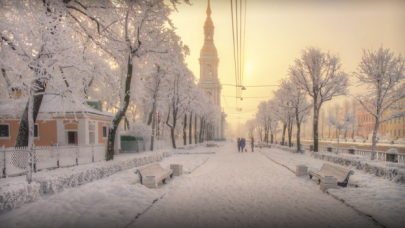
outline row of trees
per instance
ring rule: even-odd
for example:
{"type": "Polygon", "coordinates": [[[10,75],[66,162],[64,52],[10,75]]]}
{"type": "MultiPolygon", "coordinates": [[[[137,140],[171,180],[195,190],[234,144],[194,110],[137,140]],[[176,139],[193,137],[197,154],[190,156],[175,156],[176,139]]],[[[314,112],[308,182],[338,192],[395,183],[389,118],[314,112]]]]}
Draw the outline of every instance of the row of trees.
{"type": "MultiPolygon", "coordinates": [[[[348,95],[349,74],[342,70],[341,60],[338,55],[325,52],[318,48],[308,47],[302,51],[301,59],[295,59],[294,64],[289,67],[287,78],[281,81],[278,90],[274,92],[274,98],[268,101],[264,101],[259,104],[255,120],[247,123],[247,125],[255,125],[261,138],[264,133],[264,141],[269,142],[269,133],[271,137],[270,142],[273,143],[273,137],[278,131],[282,131],[282,141],[284,145],[286,130],[288,134],[288,142],[291,147],[292,126],[296,124],[297,134],[297,150],[300,151],[300,126],[310,115],[311,110],[312,114],[314,150],[316,153],[318,149],[320,111],[324,103],[339,95],[348,95]]],[[[367,86],[365,94],[354,96],[359,103],[373,116],[375,121],[372,140],[372,160],[375,156],[376,135],[380,123],[405,115],[405,111],[401,101],[405,98],[405,88],[399,84],[405,77],[405,61],[401,56],[395,57],[391,50],[380,47],[377,51],[364,50],[362,59],[356,72],[352,73],[358,80],[360,84],[367,86]]],[[[336,108],[337,113],[329,113],[327,122],[337,130],[337,136],[343,130],[347,136],[347,131],[353,131],[355,123],[354,112],[348,111],[341,115],[340,108],[336,108]]],[[[355,103],[345,102],[346,110],[355,103]]]]}
{"type": "Polygon", "coordinates": [[[0,6],[0,66],[2,74],[0,85],[1,103],[12,103],[14,90],[19,90],[28,97],[24,112],[14,114],[22,117],[15,146],[28,146],[30,152],[33,146],[34,126],[45,93],[61,96],[66,103],[83,103],[86,98],[97,98],[104,101],[104,107],[115,114],[109,129],[107,151],[107,160],[114,158],[114,141],[119,124],[124,120],[126,127],[131,127],[130,121],[141,121],[154,130],[159,120],[165,123],[170,130],[173,146],[176,147],[174,139],[179,119],[184,117],[184,129],[189,114],[191,128],[192,118],[200,118],[200,132],[204,131],[204,126],[213,125],[218,118],[219,112],[212,102],[201,93],[194,82],[195,78],[184,61],[189,52],[188,47],[181,42],[169,17],[170,14],[180,2],[176,0],[170,0],[170,6],[160,0],[25,0],[4,0],[0,6]]]}

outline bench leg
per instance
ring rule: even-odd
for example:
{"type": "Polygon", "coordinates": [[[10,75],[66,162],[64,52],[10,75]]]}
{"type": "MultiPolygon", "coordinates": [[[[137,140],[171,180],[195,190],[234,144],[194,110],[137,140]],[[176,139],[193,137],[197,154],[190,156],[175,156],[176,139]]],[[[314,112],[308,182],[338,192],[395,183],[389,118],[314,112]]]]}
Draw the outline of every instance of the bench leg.
{"type": "Polygon", "coordinates": [[[312,175],[309,174],[309,178],[312,179],[312,175]]]}
{"type": "Polygon", "coordinates": [[[172,175],[171,173],[170,178],[173,178],[173,174],[172,175]]]}
{"type": "Polygon", "coordinates": [[[166,181],[166,179],[164,179],[162,180],[163,184],[167,184],[166,181]]]}
{"type": "Polygon", "coordinates": [[[318,179],[318,185],[320,185],[321,181],[322,180],[318,179]]]}

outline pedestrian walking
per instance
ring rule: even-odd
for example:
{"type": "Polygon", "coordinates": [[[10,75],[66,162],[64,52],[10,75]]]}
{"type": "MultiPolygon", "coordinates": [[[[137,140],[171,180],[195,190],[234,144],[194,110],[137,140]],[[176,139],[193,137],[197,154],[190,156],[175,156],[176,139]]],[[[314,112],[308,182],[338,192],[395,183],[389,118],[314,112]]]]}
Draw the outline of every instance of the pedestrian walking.
{"type": "Polygon", "coordinates": [[[238,137],[237,142],[238,152],[240,152],[241,146],[241,139],[239,138],[238,137]]]}
{"type": "Polygon", "coordinates": [[[245,144],[245,140],[243,137],[241,140],[241,147],[243,153],[244,151],[245,144]]]}
{"type": "Polygon", "coordinates": [[[254,139],[252,136],[251,143],[252,152],[254,152],[254,139]]]}

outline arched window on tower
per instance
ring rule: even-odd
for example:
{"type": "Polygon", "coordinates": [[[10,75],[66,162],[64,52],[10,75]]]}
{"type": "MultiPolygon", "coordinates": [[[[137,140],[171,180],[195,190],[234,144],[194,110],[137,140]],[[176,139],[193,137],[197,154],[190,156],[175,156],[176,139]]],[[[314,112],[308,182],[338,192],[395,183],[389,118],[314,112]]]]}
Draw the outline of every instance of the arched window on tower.
{"type": "Polygon", "coordinates": [[[205,95],[206,97],[211,98],[212,98],[212,93],[208,91],[205,93],[205,95]]]}
{"type": "Polygon", "coordinates": [[[212,70],[212,66],[209,64],[207,64],[206,67],[206,77],[211,78],[212,78],[213,75],[212,70]]]}

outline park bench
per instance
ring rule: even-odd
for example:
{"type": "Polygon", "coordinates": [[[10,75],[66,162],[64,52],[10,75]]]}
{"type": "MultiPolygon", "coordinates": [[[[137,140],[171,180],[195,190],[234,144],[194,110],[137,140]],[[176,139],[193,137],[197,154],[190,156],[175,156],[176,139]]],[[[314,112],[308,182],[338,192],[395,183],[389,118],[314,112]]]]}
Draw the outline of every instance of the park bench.
{"type": "Polygon", "coordinates": [[[149,188],[157,188],[159,182],[161,181],[165,184],[166,184],[165,180],[167,179],[165,178],[171,177],[172,179],[173,173],[173,169],[163,170],[159,163],[155,162],[155,163],[148,164],[141,167],[137,168],[135,173],[138,173],[140,183],[149,188]]]}
{"type": "Polygon", "coordinates": [[[352,175],[355,173],[352,170],[337,166],[326,163],[324,163],[320,171],[316,171],[312,170],[309,171],[309,176],[311,180],[313,178],[311,177],[316,177],[318,180],[318,184],[320,184],[326,176],[327,177],[332,176],[337,179],[337,185],[344,187],[347,187],[350,175],[352,175]]]}
{"type": "Polygon", "coordinates": [[[219,147],[217,144],[213,143],[207,143],[207,145],[206,143],[207,147],[219,147]]]}

